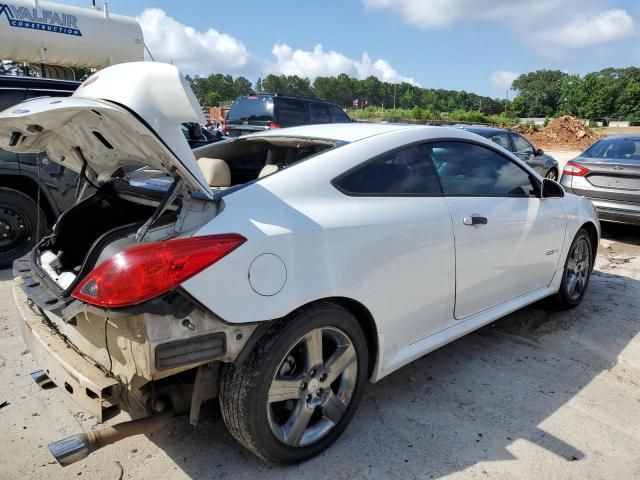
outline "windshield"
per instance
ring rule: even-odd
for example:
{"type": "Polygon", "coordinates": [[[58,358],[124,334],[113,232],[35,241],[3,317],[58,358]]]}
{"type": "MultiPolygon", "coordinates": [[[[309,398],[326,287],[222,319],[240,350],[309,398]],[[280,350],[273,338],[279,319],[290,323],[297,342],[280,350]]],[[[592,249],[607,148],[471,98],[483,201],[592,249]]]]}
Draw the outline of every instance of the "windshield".
{"type": "Polygon", "coordinates": [[[620,138],[615,138],[613,139],[604,139],[597,142],[588,149],[584,154],[585,157],[604,159],[623,160],[629,159],[634,160],[640,160],[640,139],[620,138]]]}
{"type": "Polygon", "coordinates": [[[227,122],[241,121],[265,121],[269,122],[273,120],[274,106],[273,98],[264,96],[248,96],[244,97],[239,97],[232,105],[228,113],[227,122]]]}

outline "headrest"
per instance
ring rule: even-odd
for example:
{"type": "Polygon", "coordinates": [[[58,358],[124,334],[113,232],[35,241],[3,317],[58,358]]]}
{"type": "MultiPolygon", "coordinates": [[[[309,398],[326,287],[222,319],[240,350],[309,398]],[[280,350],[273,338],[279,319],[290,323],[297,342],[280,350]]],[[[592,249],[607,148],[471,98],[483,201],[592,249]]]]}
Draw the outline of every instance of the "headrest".
{"type": "Polygon", "coordinates": [[[225,160],[202,157],[198,159],[198,164],[201,169],[208,184],[213,187],[229,187],[231,184],[231,176],[229,167],[225,160]]]}
{"type": "Polygon", "coordinates": [[[263,167],[259,173],[258,178],[261,178],[276,172],[278,169],[277,165],[269,164],[263,167]]]}
{"type": "Polygon", "coordinates": [[[635,142],[625,139],[614,144],[614,148],[612,149],[616,155],[624,156],[625,155],[631,155],[635,153],[636,149],[635,142]]]}

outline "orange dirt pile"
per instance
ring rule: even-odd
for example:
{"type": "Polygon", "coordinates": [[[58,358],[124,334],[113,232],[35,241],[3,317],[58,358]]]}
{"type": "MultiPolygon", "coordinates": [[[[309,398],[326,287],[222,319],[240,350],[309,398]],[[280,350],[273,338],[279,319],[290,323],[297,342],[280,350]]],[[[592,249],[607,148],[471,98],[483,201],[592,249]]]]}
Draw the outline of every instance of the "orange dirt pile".
{"type": "Polygon", "coordinates": [[[583,121],[571,116],[561,116],[550,121],[546,127],[541,128],[530,125],[517,125],[511,129],[522,134],[532,143],[537,147],[553,149],[576,150],[582,150],[604,136],[604,134],[597,132],[585,125],[583,121]]]}

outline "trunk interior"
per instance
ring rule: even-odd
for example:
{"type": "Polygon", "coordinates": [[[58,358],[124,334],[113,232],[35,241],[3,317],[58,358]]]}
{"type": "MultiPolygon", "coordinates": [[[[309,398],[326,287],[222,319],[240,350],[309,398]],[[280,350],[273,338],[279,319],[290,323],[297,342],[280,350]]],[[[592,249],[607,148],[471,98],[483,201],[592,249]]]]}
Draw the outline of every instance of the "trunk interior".
{"type": "MultiPolygon", "coordinates": [[[[106,185],[95,194],[65,212],[59,219],[52,234],[41,241],[35,252],[36,260],[44,272],[55,281],[62,290],[69,290],[100,261],[134,242],[129,236],[137,231],[154,213],[159,200],[129,200],[120,195],[112,185],[106,185]]],[[[154,227],[175,221],[178,209],[173,206],[173,211],[168,210],[155,222],[154,227]]]]}

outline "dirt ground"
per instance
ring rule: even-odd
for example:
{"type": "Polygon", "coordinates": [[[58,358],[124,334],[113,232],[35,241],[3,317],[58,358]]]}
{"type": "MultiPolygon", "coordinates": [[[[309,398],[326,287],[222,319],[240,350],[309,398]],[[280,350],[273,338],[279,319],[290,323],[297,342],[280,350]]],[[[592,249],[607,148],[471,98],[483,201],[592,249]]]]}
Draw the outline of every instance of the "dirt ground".
{"type": "MultiPolygon", "coordinates": [[[[588,146],[595,142],[598,138],[593,138],[585,143],[584,148],[576,150],[575,145],[569,145],[556,139],[556,140],[539,141],[538,139],[528,136],[529,140],[537,147],[542,148],[546,150],[567,153],[575,153],[575,157],[588,146]]],[[[599,136],[624,135],[640,135],[640,127],[608,127],[604,128],[596,128],[592,130],[599,136]]]]}
{"type": "Polygon", "coordinates": [[[570,312],[552,312],[537,304],[517,312],[420,359],[379,382],[368,386],[358,413],[340,441],[321,456],[299,466],[284,468],[265,464],[241,448],[226,431],[214,405],[205,408],[204,420],[194,429],[183,415],[153,435],[133,437],[105,448],[77,464],[62,469],[47,451],[47,443],[95,427],[95,420],[78,410],[60,389],[41,390],[31,380],[28,374],[38,368],[25,348],[17,329],[18,314],[13,304],[10,271],[0,271],[0,381],[4,388],[0,394],[0,420],[0,479],[30,478],[51,480],[67,478],[114,479],[294,479],[305,478],[360,479],[429,479],[433,478],[568,479],[640,479],[640,459],[638,455],[640,406],[640,228],[606,225],[594,275],[583,304],[570,312]]]}

